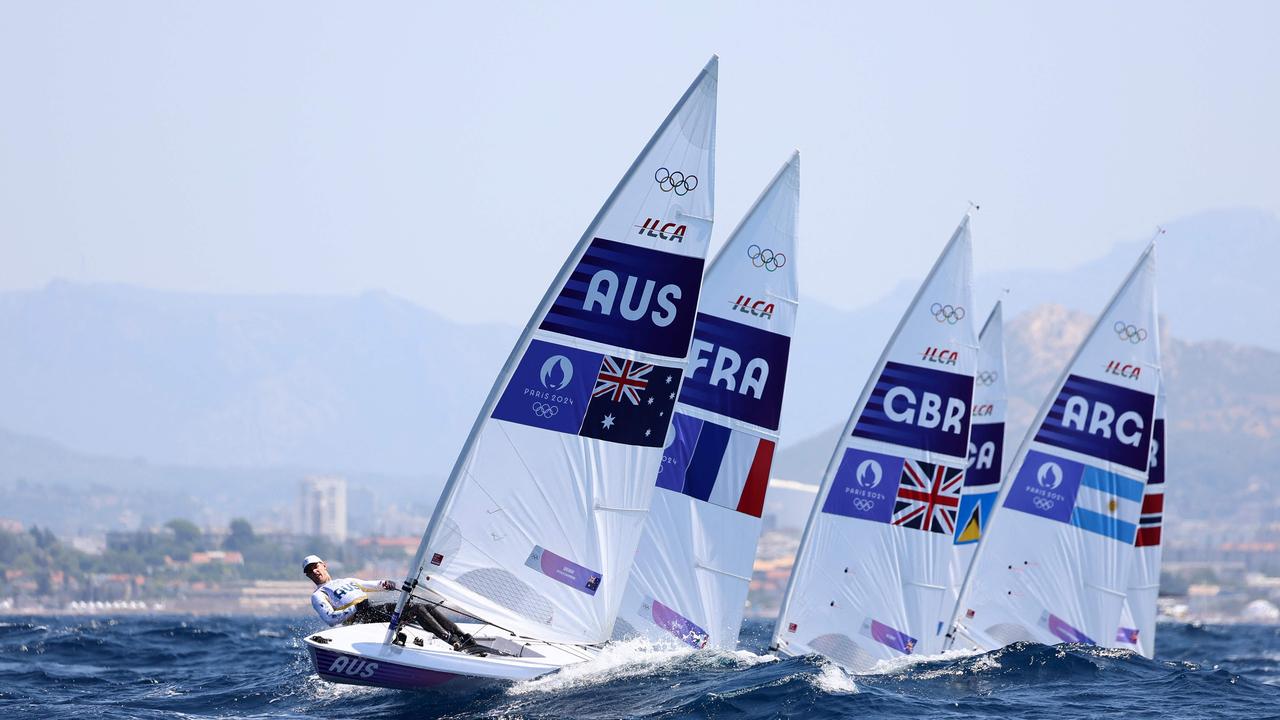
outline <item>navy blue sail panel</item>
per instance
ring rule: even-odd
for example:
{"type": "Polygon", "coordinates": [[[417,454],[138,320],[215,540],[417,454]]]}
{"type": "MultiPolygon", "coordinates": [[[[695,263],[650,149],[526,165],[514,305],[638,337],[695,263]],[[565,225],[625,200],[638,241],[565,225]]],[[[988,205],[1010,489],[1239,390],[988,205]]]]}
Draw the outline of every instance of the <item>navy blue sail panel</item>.
{"type": "Polygon", "coordinates": [[[497,419],[559,432],[624,444],[654,447],[663,446],[676,398],[681,372],[679,368],[624,359],[534,339],[530,344],[503,392],[491,416],[497,419]]]}
{"type": "Polygon", "coordinates": [[[1002,461],[1002,451],[1005,423],[988,423],[986,424],[974,424],[971,429],[969,448],[969,463],[966,473],[965,488],[998,484],[1001,479],[1002,461]]]}
{"type": "Polygon", "coordinates": [[[1165,480],[1165,456],[1163,452],[1165,437],[1165,420],[1157,417],[1154,421],[1154,428],[1151,448],[1149,452],[1150,461],[1149,466],[1147,484],[1152,485],[1163,484],[1165,480]]]}
{"type": "Polygon", "coordinates": [[[970,416],[969,401],[972,397],[974,377],[890,361],[886,364],[851,435],[925,451],[957,457],[967,457],[970,416]]]}
{"type": "Polygon", "coordinates": [[[1119,464],[1141,472],[1148,468],[1153,413],[1155,398],[1150,394],[1070,374],[1035,437],[1037,441],[1119,464]]]}
{"type": "Polygon", "coordinates": [[[690,367],[678,399],[683,403],[772,430],[778,430],[789,351],[790,337],[703,313],[698,313],[690,354],[690,367]]]}
{"type": "Polygon", "coordinates": [[[702,277],[703,259],[635,246],[595,237],[540,325],[542,329],[597,342],[663,356],[683,358],[687,353],[702,277]]]}

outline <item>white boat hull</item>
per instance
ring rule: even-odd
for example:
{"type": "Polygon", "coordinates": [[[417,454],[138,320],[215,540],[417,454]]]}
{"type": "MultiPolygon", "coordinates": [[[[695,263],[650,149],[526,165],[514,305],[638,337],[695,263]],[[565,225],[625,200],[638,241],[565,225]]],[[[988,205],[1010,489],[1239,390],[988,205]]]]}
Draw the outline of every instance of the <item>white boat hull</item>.
{"type": "Polygon", "coordinates": [[[318,675],[327,681],[402,689],[424,689],[445,686],[449,689],[462,689],[488,684],[527,680],[555,671],[562,667],[591,659],[599,652],[594,646],[555,644],[517,637],[481,624],[460,624],[463,630],[472,634],[480,645],[498,648],[509,654],[474,655],[456,651],[429,633],[416,627],[406,627],[407,642],[402,646],[383,644],[388,625],[377,623],[335,627],[309,636],[305,641],[318,675]]]}

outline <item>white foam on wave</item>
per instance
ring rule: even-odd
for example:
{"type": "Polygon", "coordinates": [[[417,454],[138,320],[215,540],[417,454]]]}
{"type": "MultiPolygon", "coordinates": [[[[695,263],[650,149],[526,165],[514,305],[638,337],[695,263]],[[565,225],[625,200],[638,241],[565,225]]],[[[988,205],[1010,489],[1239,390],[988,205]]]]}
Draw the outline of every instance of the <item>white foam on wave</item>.
{"type": "Polygon", "coordinates": [[[832,694],[847,694],[859,692],[857,687],[852,677],[837,665],[824,659],[821,663],[819,673],[810,677],[810,681],[814,687],[824,692],[832,694]]]}
{"type": "Polygon", "coordinates": [[[738,669],[778,660],[774,655],[757,655],[749,651],[695,650],[689,647],[654,642],[642,637],[608,643],[596,657],[588,661],[567,666],[549,675],[517,683],[506,690],[508,695],[523,695],[537,693],[552,693],[607,683],[617,680],[650,675],[664,668],[679,664],[690,664],[703,667],[728,665],[738,669]]]}
{"type": "MultiPolygon", "coordinates": [[[[936,654],[928,655],[906,655],[895,658],[879,660],[871,669],[864,673],[868,675],[899,674],[905,673],[920,665],[938,662],[948,662],[982,655],[984,651],[969,649],[953,649],[936,654]]],[[[929,679],[949,675],[960,675],[966,672],[964,668],[953,666],[928,670],[912,676],[918,679],[929,679]]],[[[973,667],[977,670],[994,669],[1000,666],[993,658],[984,658],[992,663],[978,668],[978,662],[973,667]]]]}

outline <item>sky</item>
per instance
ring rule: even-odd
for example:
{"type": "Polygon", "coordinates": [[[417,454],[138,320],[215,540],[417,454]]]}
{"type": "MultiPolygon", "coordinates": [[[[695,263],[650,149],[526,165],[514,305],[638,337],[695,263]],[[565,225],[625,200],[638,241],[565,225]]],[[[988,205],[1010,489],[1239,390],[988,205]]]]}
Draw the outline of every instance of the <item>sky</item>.
{"type": "Polygon", "coordinates": [[[201,292],[342,294],[384,289],[456,320],[522,324],[601,203],[711,53],[720,54],[716,237],[722,240],[794,147],[802,151],[800,268],[803,293],[842,309],[855,309],[924,274],[971,200],[982,205],[973,222],[976,271],[1071,267],[1102,255],[1115,243],[1149,237],[1157,224],[1213,208],[1246,206],[1280,213],[1280,96],[1280,3],[1024,3],[618,3],[0,2],[0,290],[35,288],[59,278],[201,292]]]}

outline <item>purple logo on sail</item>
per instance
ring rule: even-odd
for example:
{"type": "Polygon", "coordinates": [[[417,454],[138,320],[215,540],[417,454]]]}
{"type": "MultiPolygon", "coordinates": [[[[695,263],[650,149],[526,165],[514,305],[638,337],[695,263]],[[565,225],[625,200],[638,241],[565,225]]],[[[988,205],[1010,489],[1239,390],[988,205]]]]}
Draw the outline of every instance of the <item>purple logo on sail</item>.
{"type": "Polygon", "coordinates": [[[1070,643],[1097,644],[1090,637],[1061,618],[1051,613],[1046,612],[1041,619],[1041,625],[1062,642],[1070,643]]]}
{"type": "Polygon", "coordinates": [[[709,633],[692,621],[656,600],[648,599],[641,609],[642,616],[648,610],[648,615],[657,626],[662,628],[684,643],[696,649],[704,648],[709,639],[709,633]]]}
{"type": "Polygon", "coordinates": [[[881,644],[905,654],[911,654],[917,641],[916,639],[885,624],[873,619],[868,618],[862,625],[861,632],[864,636],[868,637],[881,644]]]}
{"type": "Polygon", "coordinates": [[[539,546],[535,546],[526,560],[526,566],[586,594],[594,596],[602,580],[602,574],[582,566],[539,546]]]}

